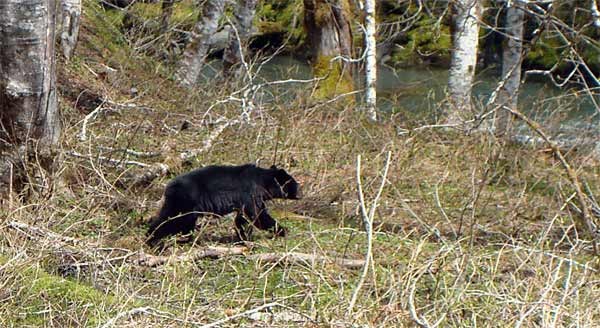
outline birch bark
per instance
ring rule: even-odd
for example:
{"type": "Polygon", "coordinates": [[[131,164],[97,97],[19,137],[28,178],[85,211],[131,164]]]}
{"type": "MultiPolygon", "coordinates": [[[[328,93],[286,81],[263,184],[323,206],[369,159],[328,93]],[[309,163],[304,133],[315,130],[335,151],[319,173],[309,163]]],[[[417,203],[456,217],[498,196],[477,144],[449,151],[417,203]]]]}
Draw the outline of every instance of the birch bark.
{"type": "Polygon", "coordinates": [[[7,187],[17,180],[30,153],[36,150],[39,157],[45,157],[53,144],[57,143],[60,132],[60,126],[55,84],[55,68],[54,51],[56,8],[55,0],[0,0],[0,68],[0,191],[5,192],[7,187]]]}
{"type": "Polygon", "coordinates": [[[225,0],[207,0],[204,5],[202,13],[192,32],[192,38],[185,50],[177,72],[177,77],[182,85],[189,87],[194,86],[197,82],[207,54],[210,43],[210,38],[217,30],[219,20],[223,13],[225,0]]]}
{"type": "Polygon", "coordinates": [[[366,31],[365,36],[366,58],[365,76],[366,96],[366,108],[368,117],[373,121],[377,121],[376,103],[377,96],[376,92],[377,74],[376,36],[376,4],[375,0],[365,0],[365,27],[366,31]]]}
{"type": "Polygon", "coordinates": [[[480,0],[456,0],[453,5],[454,12],[453,23],[453,48],[451,58],[451,64],[448,85],[450,99],[450,105],[447,122],[450,123],[460,123],[464,121],[466,117],[472,114],[471,101],[471,96],[473,80],[476,68],[477,56],[479,25],[478,21],[481,15],[481,7],[480,0]]]}
{"type": "Polygon", "coordinates": [[[67,60],[70,59],[75,49],[78,38],[80,24],[81,8],[81,0],[61,0],[61,14],[62,18],[61,27],[61,35],[60,33],[62,51],[64,56],[67,60]]]}

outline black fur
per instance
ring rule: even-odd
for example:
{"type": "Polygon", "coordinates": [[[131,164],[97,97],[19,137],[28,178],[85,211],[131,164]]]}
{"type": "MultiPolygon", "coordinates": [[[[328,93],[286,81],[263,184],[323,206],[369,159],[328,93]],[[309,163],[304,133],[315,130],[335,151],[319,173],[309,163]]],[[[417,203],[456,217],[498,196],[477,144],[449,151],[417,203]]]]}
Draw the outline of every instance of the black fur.
{"type": "Polygon", "coordinates": [[[289,199],[297,199],[301,197],[299,184],[284,170],[273,166],[268,169],[260,168],[252,164],[237,166],[208,166],[176,177],[167,185],[164,196],[164,203],[157,216],[149,223],[147,244],[153,245],[161,238],[181,232],[185,234],[194,230],[198,215],[211,214],[221,216],[237,211],[235,222],[239,240],[246,240],[251,232],[251,228],[246,231],[245,226],[250,222],[259,229],[271,231],[278,236],[285,236],[285,229],[278,224],[268,213],[265,202],[274,198],[289,199]]]}

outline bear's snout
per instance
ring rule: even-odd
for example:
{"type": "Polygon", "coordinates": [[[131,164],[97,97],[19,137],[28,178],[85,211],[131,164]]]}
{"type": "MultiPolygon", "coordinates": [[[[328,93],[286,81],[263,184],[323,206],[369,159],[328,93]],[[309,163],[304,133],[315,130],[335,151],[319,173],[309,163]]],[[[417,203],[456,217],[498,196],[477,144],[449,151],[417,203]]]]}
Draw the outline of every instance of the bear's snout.
{"type": "Polygon", "coordinates": [[[303,198],[303,194],[302,189],[301,187],[298,187],[295,194],[294,193],[294,197],[291,199],[299,199],[303,198]]]}

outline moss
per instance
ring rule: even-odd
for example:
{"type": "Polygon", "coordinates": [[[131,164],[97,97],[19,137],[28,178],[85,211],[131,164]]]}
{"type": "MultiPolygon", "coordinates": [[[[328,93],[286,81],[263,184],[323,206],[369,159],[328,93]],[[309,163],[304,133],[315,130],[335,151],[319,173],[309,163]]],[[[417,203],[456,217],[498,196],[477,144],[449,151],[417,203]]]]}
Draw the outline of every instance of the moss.
{"type": "Polygon", "coordinates": [[[104,293],[81,283],[50,274],[36,266],[36,267],[21,268],[21,272],[15,275],[18,279],[13,284],[27,287],[17,291],[14,299],[7,306],[12,307],[19,307],[22,312],[12,312],[13,318],[3,318],[20,326],[33,326],[42,325],[49,320],[60,323],[64,326],[96,326],[114,314],[109,310],[118,304],[113,296],[104,293]],[[24,313],[22,309],[28,309],[24,313]]]}
{"type": "Polygon", "coordinates": [[[529,66],[544,68],[550,68],[559,61],[561,54],[561,42],[556,38],[547,37],[547,34],[543,34],[539,40],[532,46],[526,57],[526,65],[529,66]]]}
{"type": "MultiPolygon", "coordinates": [[[[319,82],[315,94],[315,99],[324,99],[353,91],[353,81],[350,73],[348,69],[345,69],[343,63],[340,61],[332,61],[332,56],[318,56],[313,63],[313,73],[316,78],[325,78],[319,82]]],[[[351,96],[346,98],[351,99],[351,96]]]]}
{"type": "Polygon", "coordinates": [[[401,65],[414,64],[421,64],[425,62],[439,63],[449,61],[451,43],[451,39],[449,27],[444,25],[438,24],[437,21],[431,18],[423,18],[416,24],[414,29],[408,31],[407,36],[407,41],[402,47],[398,47],[392,54],[392,63],[401,65]]]}
{"type": "Polygon", "coordinates": [[[86,10],[83,11],[83,19],[82,28],[88,31],[82,32],[81,43],[78,47],[90,50],[94,50],[103,57],[113,59],[117,62],[126,60],[129,56],[131,50],[126,39],[121,31],[123,26],[124,11],[114,10],[105,10],[96,2],[87,1],[85,5],[86,10]]]}
{"type": "MultiPolygon", "coordinates": [[[[198,18],[199,10],[193,3],[191,0],[185,0],[174,4],[172,15],[170,18],[170,23],[172,26],[176,26],[180,29],[191,30],[198,18]]],[[[154,22],[154,25],[158,25],[162,12],[161,3],[153,3],[135,2],[133,6],[128,10],[128,14],[136,16],[138,20],[144,24],[148,22],[154,22]]]]}
{"type": "Polygon", "coordinates": [[[260,2],[256,14],[256,25],[259,31],[263,34],[283,34],[285,39],[287,39],[287,47],[291,49],[297,48],[303,43],[306,38],[306,34],[304,30],[302,22],[303,12],[303,5],[302,0],[277,0],[266,2],[260,2]]]}

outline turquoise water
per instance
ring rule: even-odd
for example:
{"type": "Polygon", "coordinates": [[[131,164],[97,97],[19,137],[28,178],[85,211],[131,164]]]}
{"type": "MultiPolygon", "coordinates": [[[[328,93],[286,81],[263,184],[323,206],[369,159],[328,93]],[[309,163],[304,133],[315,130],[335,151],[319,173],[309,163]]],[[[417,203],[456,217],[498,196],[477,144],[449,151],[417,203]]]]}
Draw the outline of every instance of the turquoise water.
{"type": "MultiPolygon", "coordinates": [[[[417,114],[422,111],[426,115],[439,109],[440,101],[444,99],[448,76],[448,69],[436,69],[424,67],[406,68],[395,70],[383,66],[378,68],[378,110],[396,112],[409,111],[417,114]]],[[[596,108],[588,95],[575,88],[558,88],[549,83],[545,83],[537,81],[526,81],[520,88],[518,109],[539,121],[554,121],[555,128],[576,127],[596,128],[599,122],[596,108]]],[[[261,82],[292,79],[305,80],[311,79],[311,69],[308,63],[288,56],[273,57],[268,63],[252,65],[252,69],[255,73],[255,82],[261,82]]],[[[474,101],[479,104],[485,104],[498,83],[498,77],[486,72],[478,74],[473,93],[474,101]]],[[[294,91],[300,88],[308,88],[311,84],[297,83],[287,83],[276,86],[269,86],[267,95],[262,101],[269,101],[269,97],[294,97],[294,91]]],[[[216,64],[208,75],[212,75],[220,70],[218,62],[216,64]]],[[[598,102],[600,103],[600,96],[596,96],[598,102]]],[[[357,84],[361,84],[361,80],[357,80],[357,84]]]]}

